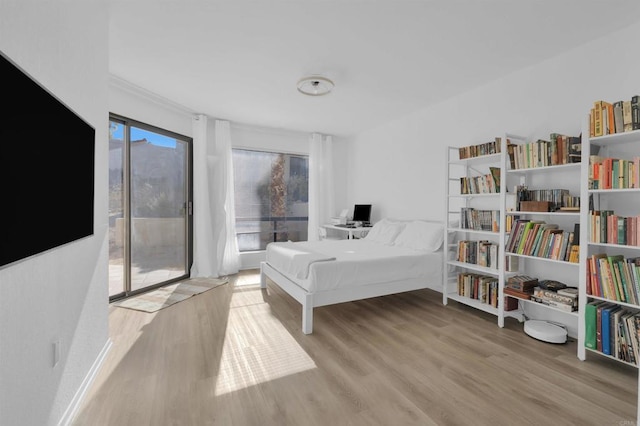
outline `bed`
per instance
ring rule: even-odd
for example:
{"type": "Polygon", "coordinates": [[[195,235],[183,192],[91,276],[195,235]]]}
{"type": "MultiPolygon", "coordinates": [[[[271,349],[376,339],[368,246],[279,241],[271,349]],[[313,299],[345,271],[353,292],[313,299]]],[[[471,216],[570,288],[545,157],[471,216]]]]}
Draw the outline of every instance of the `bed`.
{"type": "Polygon", "coordinates": [[[438,223],[423,221],[395,221],[384,219],[374,225],[367,235],[360,239],[311,241],[305,242],[276,242],[268,244],[266,250],[266,261],[261,262],[261,288],[267,288],[267,277],[302,305],[302,330],[304,334],[311,334],[313,329],[313,309],[317,307],[426,288],[440,288],[442,280],[443,250],[443,226],[438,223]]]}

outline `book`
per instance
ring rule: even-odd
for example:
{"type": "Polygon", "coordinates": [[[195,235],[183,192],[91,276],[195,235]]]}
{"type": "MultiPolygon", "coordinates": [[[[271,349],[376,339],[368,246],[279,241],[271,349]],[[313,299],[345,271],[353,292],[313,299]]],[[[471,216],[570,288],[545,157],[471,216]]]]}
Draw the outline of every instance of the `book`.
{"type": "Polygon", "coordinates": [[[623,131],[625,132],[632,131],[633,129],[632,117],[631,106],[631,101],[629,100],[625,100],[627,101],[623,101],[623,131]]]}
{"type": "Polygon", "coordinates": [[[544,223],[546,224],[541,224],[539,231],[533,246],[531,250],[531,256],[539,256],[540,247],[544,246],[545,242],[549,235],[551,229],[558,229],[558,224],[550,224],[544,223]]]}
{"type": "Polygon", "coordinates": [[[605,101],[601,101],[602,115],[602,127],[603,135],[607,135],[610,134],[615,133],[614,128],[614,117],[613,104],[609,102],[605,101]]]}
{"type": "Polygon", "coordinates": [[[532,294],[530,297],[530,300],[535,302],[561,310],[565,312],[573,312],[578,308],[574,308],[572,305],[568,305],[554,300],[543,298],[538,297],[532,294]]]}
{"type": "Polygon", "coordinates": [[[622,301],[626,301],[621,282],[615,263],[621,260],[625,260],[623,255],[607,255],[608,264],[609,268],[607,273],[609,278],[611,279],[611,285],[613,288],[615,296],[615,300],[622,301]]]}
{"type": "Polygon", "coordinates": [[[574,287],[565,287],[567,288],[557,290],[557,294],[565,296],[569,296],[577,298],[579,293],[579,292],[578,288],[574,287]]]}
{"type": "Polygon", "coordinates": [[[589,268],[591,276],[591,290],[590,294],[595,296],[602,297],[607,297],[605,292],[603,292],[602,278],[601,277],[599,259],[607,255],[602,253],[590,255],[589,259],[590,266],[589,268]]]}
{"type": "Polygon", "coordinates": [[[592,137],[598,137],[603,135],[602,111],[602,107],[601,106],[600,101],[595,101],[591,112],[593,123],[593,128],[592,137]]]}
{"type": "Polygon", "coordinates": [[[518,219],[514,225],[511,233],[510,233],[506,248],[507,252],[515,253],[515,250],[524,232],[525,225],[531,220],[527,219],[518,219]]]}
{"type": "Polygon", "coordinates": [[[606,253],[604,256],[599,256],[596,258],[598,267],[598,276],[600,277],[601,287],[603,292],[603,296],[608,299],[613,300],[617,300],[616,296],[616,292],[613,286],[614,285],[612,276],[609,268],[609,264],[606,253]]]}
{"type": "Polygon", "coordinates": [[[521,292],[531,292],[533,288],[535,288],[538,284],[538,278],[533,278],[529,276],[523,275],[517,275],[508,278],[506,285],[511,288],[517,290],[521,292]]]}
{"type": "Polygon", "coordinates": [[[631,104],[632,126],[632,130],[640,129],[640,95],[634,95],[631,99],[631,104]]]}
{"type": "Polygon", "coordinates": [[[519,254],[523,254],[523,251],[525,243],[530,232],[536,222],[537,221],[531,220],[526,223],[522,235],[518,242],[518,245],[515,250],[515,253],[519,254]]]}
{"type": "Polygon", "coordinates": [[[626,302],[637,305],[638,301],[637,296],[635,290],[635,285],[633,281],[633,277],[631,269],[632,267],[628,261],[628,259],[625,259],[619,263],[621,277],[625,291],[626,298],[626,302]]]}
{"type": "Polygon", "coordinates": [[[489,167],[491,177],[492,177],[495,190],[494,192],[499,193],[500,191],[500,167],[489,167]]]}
{"type": "Polygon", "coordinates": [[[621,316],[622,328],[621,343],[623,359],[632,364],[636,364],[636,355],[634,347],[636,345],[634,342],[634,334],[637,341],[637,334],[635,328],[635,322],[633,319],[634,313],[629,311],[621,316]]]}
{"type": "Polygon", "coordinates": [[[579,257],[580,249],[579,245],[573,245],[571,246],[568,259],[568,262],[573,263],[579,263],[579,257]]]}
{"type": "MultiPolygon", "coordinates": [[[[597,350],[603,352],[603,340],[602,336],[603,326],[602,314],[606,308],[616,306],[612,303],[603,303],[597,306],[596,319],[596,346],[597,350]]],[[[607,332],[607,336],[609,335],[607,332]]]]}
{"type": "Polygon", "coordinates": [[[578,163],[581,161],[582,151],[581,140],[581,136],[575,137],[577,136],[568,136],[568,148],[569,152],[568,157],[569,163],[578,163]]]}
{"type": "Polygon", "coordinates": [[[622,309],[619,305],[611,304],[601,311],[601,319],[602,323],[601,327],[602,331],[602,352],[608,355],[612,355],[612,346],[613,348],[612,340],[613,328],[611,319],[612,313],[622,309]]]}
{"type": "Polygon", "coordinates": [[[620,133],[624,132],[623,109],[623,101],[617,101],[613,103],[614,117],[614,133],[620,133]]]}
{"type": "Polygon", "coordinates": [[[538,234],[539,230],[541,226],[545,222],[534,222],[532,227],[527,237],[523,247],[522,254],[527,255],[531,255],[531,250],[534,242],[538,234]]]}
{"type": "Polygon", "coordinates": [[[597,350],[597,343],[596,338],[597,326],[596,322],[597,318],[597,309],[598,305],[605,302],[599,301],[591,301],[585,305],[585,310],[584,314],[585,320],[585,338],[584,342],[585,346],[590,349],[597,350]]]}
{"type": "Polygon", "coordinates": [[[623,315],[627,312],[625,309],[620,309],[611,313],[610,317],[611,327],[611,334],[610,338],[612,347],[611,350],[612,354],[615,358],[622,359],[622,355],[621,326],[621,319],[623,315]]]}
{"type": "Polygon", "coordinates": [[[557,304],[561,304],[569,306],[573,308],[573,310],[577,310],[577,297],[568,296],[560,295],[556,292],[551,290],[546,290],[539,287],[535,287],[533,291],[532,296],[548,301],[552,301],[557,304]]]}
{"type": "Polygon", "coordinates": [[[508,287],[504,287],[503,291],[505,295],[511,296],[522,299],[529,300],[530,300],[531,296],[531,293],[524,292],[508,287]]]}

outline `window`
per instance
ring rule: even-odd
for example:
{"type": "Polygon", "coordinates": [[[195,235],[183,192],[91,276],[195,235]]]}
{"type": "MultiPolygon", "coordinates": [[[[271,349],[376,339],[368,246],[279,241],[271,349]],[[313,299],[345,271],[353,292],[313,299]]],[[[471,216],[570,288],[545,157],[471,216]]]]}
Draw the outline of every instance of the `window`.
{"type": "Polygon", "coordinates": [[[307,241],[308,211],[308,156],[241,149],[233,149],[236,221],[236,230],[239,252],[264,250],[269,242],[280,241],[307,241]]]}

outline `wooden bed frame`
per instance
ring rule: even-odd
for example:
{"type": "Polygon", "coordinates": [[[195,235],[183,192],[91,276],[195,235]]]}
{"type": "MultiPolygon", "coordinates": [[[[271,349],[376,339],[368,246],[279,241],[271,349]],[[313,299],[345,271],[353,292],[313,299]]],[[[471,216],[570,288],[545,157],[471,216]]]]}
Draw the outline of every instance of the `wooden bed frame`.
{"type": "Polygon", "coordinates": [[[313,327],[313,308],[323,306],[387,295],[428,288],[427,277],[422,277],[397,281],[353,287],[347,287],[313,293],[306,290],[275,269],[264,260],[260,265],[260,284],[262,289],[267,287],[267,277],[302,305],[302,330],[304,334],[311,334],[313,327]]]}

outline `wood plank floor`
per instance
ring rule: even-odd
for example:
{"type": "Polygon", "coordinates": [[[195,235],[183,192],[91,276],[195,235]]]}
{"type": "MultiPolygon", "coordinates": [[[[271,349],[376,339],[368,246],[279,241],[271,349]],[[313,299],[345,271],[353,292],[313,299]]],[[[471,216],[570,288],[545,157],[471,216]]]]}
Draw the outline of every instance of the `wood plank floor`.
{"type": "Polygon", "coordinates": [[[313,335],[301,333],[301,306],[269,281],[267,290],[260,290],[257,269],[232,276],[229,283],[152,314],[110,307],[110,331],[113,347],[75,418],[72,425],[136,425],[486,425],[635,425],[637,396],[637,369],[591,354],[584,363],[576,358],[576,341],[561,345],[541,343],[524,334],[520,323],[508,318],[504,329],[497,327],[495,317],[454,302],[445,307],[438,292],[423,290],[315,309],[313,335]]]}

